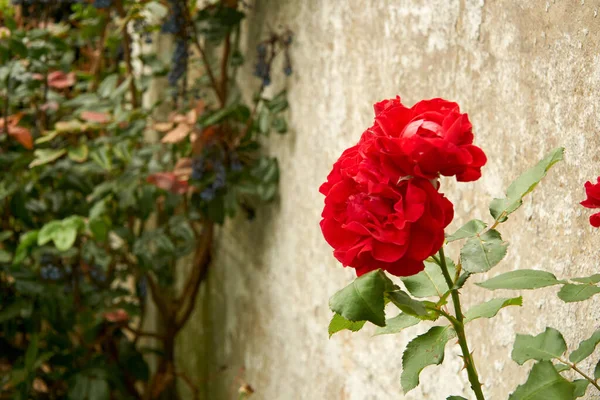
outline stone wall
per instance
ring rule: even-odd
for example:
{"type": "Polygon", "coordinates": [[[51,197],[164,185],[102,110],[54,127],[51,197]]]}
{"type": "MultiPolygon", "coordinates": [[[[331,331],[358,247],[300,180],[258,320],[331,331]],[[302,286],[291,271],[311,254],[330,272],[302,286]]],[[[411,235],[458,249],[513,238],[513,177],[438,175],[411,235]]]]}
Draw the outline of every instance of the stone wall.
{"type": "MultiPolygon", "coordinates": [[[[253,47],[258,37],[268,34],[268,27],[286,26],[296,32],[292,51],[294,74],[287,82],[275,82],[275,87],[289,86],[291,135],[274,138],[272,148],[281,161],[281,191],[279,203],[259,211],[256,221],[237,219],[220,230],[215,263],[201,295],[198,310],[181,339],[179,349],[181,364],[195,380],[204,382],[204,399],[233,399],[242,379],[253,386],[256,400],[319,399],[442,399],[451,394],[471,397],[457,346],[448,345],[444,365],[423,370],[420,387],[403,397],[400,387],[401,355],[405,344],[426,327],[413,327],[401,335],[372,337],[373,329],[327,337],[329,296],[352,280],[354,272],[337,264],[318,227],[323,198],[317,191],[340,152],[356,142],[361,132],[373,122],[372,103],[399,94],[408,105],[425,98],[442,97],[457,101],[472,120],[477,143],[490,158],[481,181],[459,184],[443,179],[441,188],[455,205],[456,215],[450,231],[473,217],[490,221],[486,208],[491,198],[500,195],[513,178],[559,144],[567,148],[566,161],[559,164],[513,217],[500,229],[510,244],[509,255],[497,268],[473,281],[518,268],[544,269],[562,277],[599,273],[600,232],[587,225],[588,213],[577,204],[584,198],[583,183],[600,175],[600,0],[373,0],[263,0],[254,5],[247,22],[247,45],[253,47]]],[[[547,325],[560,329],[571,347],[600,327],[600,296],[583,303],[567,306],[557,299],[555,287],[523,294],[525,307],[505,309],[493,320],[476,320],[467,328],[487,396],[491,399],[503,399],[526,378],[526,370],[509,359],[515,332],[537,334],[547,325]]],[[[511,293],[487,292],[469,283],[464,291],[466,306],[511,293]]],[[[249,64],[244,76],[248,83],[248,95],[256,83],[249,64]]]]}

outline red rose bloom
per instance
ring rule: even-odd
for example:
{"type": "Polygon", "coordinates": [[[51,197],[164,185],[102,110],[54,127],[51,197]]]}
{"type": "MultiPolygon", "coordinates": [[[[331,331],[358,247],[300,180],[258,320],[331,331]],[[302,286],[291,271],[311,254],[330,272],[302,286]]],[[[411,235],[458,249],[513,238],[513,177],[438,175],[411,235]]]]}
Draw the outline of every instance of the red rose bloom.
{"type": "MultiPolygon", "coordinates": [[[[592,209],[596,209],[600,208],[600,177],[597,178],[597,183],[593,184],[589,181],[585,183],[585,187],[587,199],[579,203],[584,207],[592,209]]],[[[597,213],[590,216],[590,224],[596,228],[600,227],[600,213],[597,213]]]]}
{"type": "Polygon", "coordinates": [[[438,251],[444,240],[444,229],[453,219],[453,206],[428,180],[420,178],[407,179],[399,182],[386,180],[382,173],[365,162],[358,149],[366,143],[362,142],[343,153],[319,191],[325,195],[325,205],[322,215],[321,228],[326,240],[334,249],[334,255],[343,265],[355,268],[358,276],[380,268],[396,276],[407,276],[415,274],[423,270],[423,261],[438,251]]]}
{"type": "Polygon", "coordinates": [[[487,161],[486,156],[480,148],[473,145],[472,127],[467,114],[461,114],[458,104],[441,99],[423,100],[408,108],[402,104],[399,98],[375,103],[375,124],[362,135],[374,137],[365,141],[371,145],[363,149],[363,154],[375,160],[387,175],[395,179],[405,176],[415,176],[435,180],[439,175],[456,176],[458,181],[464,182],[477,180],[481,175],[481,168],[487,161]]]}

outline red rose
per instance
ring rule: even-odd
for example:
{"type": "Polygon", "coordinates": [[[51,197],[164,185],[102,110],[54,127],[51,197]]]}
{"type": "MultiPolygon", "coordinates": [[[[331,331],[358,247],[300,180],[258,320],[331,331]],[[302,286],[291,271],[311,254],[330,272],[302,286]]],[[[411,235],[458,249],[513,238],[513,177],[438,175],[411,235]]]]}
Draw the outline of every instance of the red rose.
{"type": "Polygon", "coordinates": [[[402,104],[399,98],[375,103],[375,124],[362,135],[372,137],[363,140],[370,145],[362,149],[364,156],[371,158],[381,165],[382,170],[393,179],[398,179],[404,176],[414,176],[435,180],[439,175],[456,176],[458,181],[464,182],[477,180],[481,175],[481,167],[488,161],[482,150],[473,144],[472,126],[466,114],[461,114],[458,104],[441,99],[423,100],[408,108],[402,104]]]}
{"type": "Polygon", "coordinates": [[[396,276],[407,276],[415,274],[423,270],[423,261],[438,251],[444,240],[444,229],[453,219],[453,206],[428,180],[418,178],[389,182],[376,167],[370,168],[357,149],[366,143],[362,142],[343,153],[319,191],[326,196],[320,225],[326,241],[334,248],[334,255],[343,265],[355,268],[358,276],[380,268],[396,276]]]}
{"type": "MultiPolygon", "coordinates": [[[[593,184],[589,181],[585,183],[585,187],[587,199],[579,203],[586,208],[595,209],[600,208],[600,177],[597,178],[597,183],[593,184]]],[[[590,216],[590,224],[595,227],[600,227],[600,212],[590,216]]]]}

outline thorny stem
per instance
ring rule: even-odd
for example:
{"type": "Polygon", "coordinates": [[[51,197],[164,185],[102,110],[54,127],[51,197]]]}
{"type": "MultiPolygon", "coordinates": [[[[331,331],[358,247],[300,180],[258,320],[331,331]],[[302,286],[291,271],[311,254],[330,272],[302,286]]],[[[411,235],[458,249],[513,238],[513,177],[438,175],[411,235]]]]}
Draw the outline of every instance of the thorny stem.
{"type": "Polygon", "coordinates": [[[578,373],[587,380],[600,391],[600,385],[592,378],[586,374],[577,367],[575,363],[572,363],[568,361],[561,358],[557,358],[557,360],[566,365],[578,373]]]}
{"type": "Polygon", "coordinates": [[[449,273],[445,258],[443,247],[439,251],[439,264],[447,284],[450,289],[455,311],[455,318],[449,319],[451,323],[452,323],[457,334],[458,341],[462,351],[464,363],[473,392],[478,400],[485,400],[479,379],[471,353],[468,346],[464,328],[464,317],[462,313],[459,296],[458,289],[454,287],[454,283],[449,273]]]}

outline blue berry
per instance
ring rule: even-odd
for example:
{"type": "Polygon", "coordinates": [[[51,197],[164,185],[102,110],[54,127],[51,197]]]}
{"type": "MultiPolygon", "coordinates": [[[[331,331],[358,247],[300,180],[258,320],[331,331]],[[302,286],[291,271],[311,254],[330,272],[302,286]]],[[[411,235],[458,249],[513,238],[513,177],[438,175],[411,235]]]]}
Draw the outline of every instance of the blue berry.
{"type": "Polygon", "coordinates": [[[199,156],[201,157],[194,158],[192,162],[192,171],[191,178],[194,180],[200,180],[203,178],[205,170],[205,161],[203,156],[199,156]]]}
{"type": "Polygon", "coordinates": [[[237,153],[234,152],[230,154],[230,169],[234,172],[238,172],[242,170],[243,166],[238,157],[237,153]]]}
{"type": "Polygon", "coordinates": [[[168,81],[171,86],[175,86],[180,78],[185,74],[187,70],[188,54],[188,50],[186,41],[180,38],[176,39],[176,46],[171,60],[172,64],[168,76],[168,81]]]}
{"type": "Polygon", "coordinates": [[[98,9],[101,9],[108,8],[111,6],[112,0],[94,0],[93,6],[98,9]]]}
{"type": "Polygon", "coordinates": [[[145,298],[147,293],[147,282],[145,277],[143,277],[139,280],[138,280],[136,285],[137,287],[138,293],[140,297],[145,298]]]}

